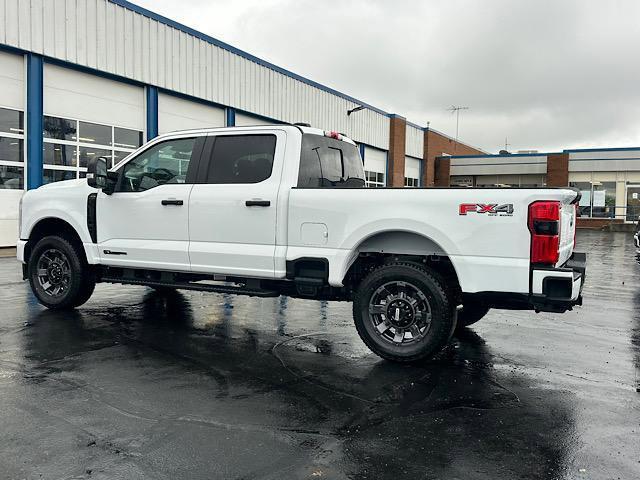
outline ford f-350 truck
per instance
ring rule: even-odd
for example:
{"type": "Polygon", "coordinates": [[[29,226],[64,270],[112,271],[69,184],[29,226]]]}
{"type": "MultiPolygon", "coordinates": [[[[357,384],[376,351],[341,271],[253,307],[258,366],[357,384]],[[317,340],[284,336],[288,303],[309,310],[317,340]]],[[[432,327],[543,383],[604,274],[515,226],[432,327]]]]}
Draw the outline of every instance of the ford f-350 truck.
{"type": "Polygon", "coordinates": [[[377,354],[392,361],[409,362],[431,356],[446,344],[457,326],[474,324],[492,308],[563,312],[580,303],[585,271],[586,255],[574,253],[576,206],[580,194],[569,188],[507,189],[365,188],[363,165],[355,142],[340,134],[292,124],[181,131],[157,137],[112,167],[104,157],[90,161],[86,178],[50,184],[27,192],[21,202],[18,259],[38,301],[50,309],[77,308],[89,299],[97,282],[144,285],[160,290],[187,289],[261,296],[287,295],[301,298],[352,301],[355,326],[365,344],[377,354]]]}

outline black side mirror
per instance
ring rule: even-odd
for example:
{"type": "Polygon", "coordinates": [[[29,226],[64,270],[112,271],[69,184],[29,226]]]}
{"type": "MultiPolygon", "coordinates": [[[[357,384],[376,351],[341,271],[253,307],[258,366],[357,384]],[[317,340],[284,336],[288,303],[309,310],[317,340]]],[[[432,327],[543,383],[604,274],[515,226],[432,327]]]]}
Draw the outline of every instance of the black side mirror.
{"type": "Polygon", "coordinates": [[[88,161],[87,170],[87,181],[89,186],[103,190],[103,192],[109,195],[114,191],[116,183],[112,172],[108,172],[108,160],[104,157],[98,157],[96,158],[92,158],[88,161]]]}

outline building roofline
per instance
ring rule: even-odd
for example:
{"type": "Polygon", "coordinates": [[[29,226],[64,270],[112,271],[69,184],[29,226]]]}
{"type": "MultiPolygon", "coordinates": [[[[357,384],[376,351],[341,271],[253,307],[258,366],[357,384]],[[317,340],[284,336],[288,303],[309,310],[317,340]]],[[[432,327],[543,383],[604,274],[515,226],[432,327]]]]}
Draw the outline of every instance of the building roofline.
{"type": "Polygon", "coordinates": [[[557,154],[563,152],[541,152],[539,153],[530,153],[498,154],[472,155],[464,155],[448,156],[448,158],[456,159],[461,158],[500,158],[523,157],[545,157],[551,154],[557,154]]]}
{"type": "Polygon", "coordinates": [[[627,151],[640,150],[640,147],[615,147],[613,148],[598,148],[576,149],[566,149],[562,151],[565,152],[570,153],[575,152],[587,152],[610,151],[627,151]]]}
{"type": "Polygon", "coordinates": [[[137,5],[126,0],[107,0],[110,2],[119,6],[135,12],[200,39],[211,44],[258,64],[282,74],[329,93],[388,117],[393,115],[372,105],[307,78],[290,71],[217,39],[145,8],[137,5]]]}
{"type": "MultiPolygon", "coordinates": [[[[478,147],[474,146],[462,141],[456,139],[440,131],[430,127],[426,127],[422,129],[425,131],[430,131],[447,138],[450,140],[457,142],[459,144],[475,149],[479,151],[484,152],[484,155],[490,156],[493,154],[490,154],[484,150],[478,147]]],[[[481,155],[475,155],[478,156],[483,156],[481,155]]]]}

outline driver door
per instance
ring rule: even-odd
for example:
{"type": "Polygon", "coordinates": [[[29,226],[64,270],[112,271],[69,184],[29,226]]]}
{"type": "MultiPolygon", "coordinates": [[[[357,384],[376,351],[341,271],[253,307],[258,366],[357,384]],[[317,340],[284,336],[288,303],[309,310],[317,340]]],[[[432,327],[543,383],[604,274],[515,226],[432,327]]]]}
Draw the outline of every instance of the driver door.
{"type": "Polygon", "coordinates": [[[119,168],[119,177],[114,193],[109,196],[100,190],[97,200],[97,240],[101,261],[104,265],[176,271],[190,271],[188,249],[189,240],[188,221],[188,206],[197,164],[205,137],[198,137],[181,135],[154,143],[119,168]]]}

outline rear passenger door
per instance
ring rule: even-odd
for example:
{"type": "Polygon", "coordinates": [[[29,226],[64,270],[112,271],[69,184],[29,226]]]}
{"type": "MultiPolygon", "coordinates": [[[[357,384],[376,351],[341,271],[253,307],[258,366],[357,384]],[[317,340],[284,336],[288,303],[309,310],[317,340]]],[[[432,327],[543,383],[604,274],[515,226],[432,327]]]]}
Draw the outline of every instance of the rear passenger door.
{"type": "Polygon", "coordinates": [[[192,271],[197,272],[265,278],[273,278],[279,187],[284,158],[285,133],[280,130],[262,130],[249,133],[213,134],[208,138],[198,174],[198,180],[191,193],[189,208],[189,228],[190,234],[189,253],[192,271]]]}

